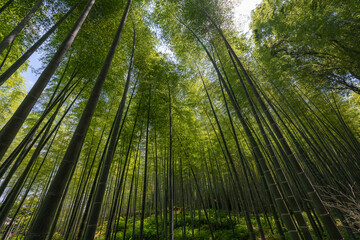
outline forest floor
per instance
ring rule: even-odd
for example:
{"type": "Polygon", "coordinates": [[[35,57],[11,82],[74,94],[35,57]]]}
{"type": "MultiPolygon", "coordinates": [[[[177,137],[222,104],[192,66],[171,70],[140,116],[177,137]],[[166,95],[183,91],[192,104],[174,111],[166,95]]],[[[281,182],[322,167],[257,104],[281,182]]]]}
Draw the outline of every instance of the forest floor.
{"type": "MultiPolygon", "coordinates": [[[[177,213],[174,217],[174,239],[188,239],[203,240],[211,239],[211,231],[203,210],[201,211],[196,211],[192,216],[188,210],[184,213],[177,213]]],[[[211,210],[207,210],[210,223],[215,239],[228,240],[232,240],[236,239],[241,240],[245,240],[250,239],[250,235],[248,231],[244,217],[231,216],[231,220],[226,212],[216,212],[211,210]]],[[[125,218],[120,217],[117,223],[116,240],[125,239],[129,240],[134,239],[139,239],[140,229],[140,216],[136,216],[135,223],[133,217],[129,218],[127,224],[125,238],[123,237],[125,226],[125,218]]],[[[163,230],[163,224],[162,217],[158,214],[158,230],[156,226],[156,218],[154,214],[145,218],[144,222],[143,239],[150,240],[167,239],[163,230]]],[[[276,227],[274,219],[268,215],[260,214],[259,218],[263,227],[266,239],[271,240],[276,240],[281,239],[276,227]]],[[[255,216],[252,216],[252,223],[257,239],[261,239],[259,229],[257,226],[255,216]]],[[[103,240],[106,229],[105,224],[104,224],[103,228],[99,228],[97,234],[97,240],[103,240]]],[[[325,240],[332,240],[324,235],[320,237],[325,240]]],[[[344,228],[340,227],[344,237],[346,234],[344,228]]],[[[285,232],[285,238],[289,239],[287,232],[285,232]]],[[[320,239],[315,236],[314,235],[314,239],[320,239]]],[[[310,228],[310,229],[315,235],[314,231],[310,228]]]]}

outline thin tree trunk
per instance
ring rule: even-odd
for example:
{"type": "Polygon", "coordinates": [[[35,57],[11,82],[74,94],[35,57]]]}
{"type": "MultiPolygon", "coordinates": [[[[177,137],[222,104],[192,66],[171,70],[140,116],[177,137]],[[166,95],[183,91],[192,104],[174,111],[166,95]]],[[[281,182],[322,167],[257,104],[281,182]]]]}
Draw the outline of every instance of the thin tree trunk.
{"type": "MultiPolygon", "coordinates": [[[[138,165],[136,177],[135,190],[133,206],[133,221],[132,232],[132,236],[135,236],[136,216],[137,199],[138,187],[139,180],[140,176],[140,165],[141,163],[139,158],[139,165],[138,165]]],[[[138,150],[139,152],[141,141],[143,125],[143,122],[141,125],[141,132],[139,137],[138,150]]],[[[139,157],[140,159],[140,156],[139,157]]]]}
{"type": "Polygon", "coordinates": [[[172,240],[174,239],[174,174],[173,168],[174,160],[173,162],[172,135],[172,113],[171,106],[172,108],[171,101],[171,96],[170,83],[168,83],[168,87],[169,105],[169,171],[169,188],[170,192],[169,211],[169,239],[172,240]]]}
{"type": "Polygon", "coordinates": [[[148,113],[147,119],[146,138],[145,154],[144,165],[144,183],[143,187],[142,204],[141,217],[140,224],[140,228],[139,239],[142,240],[143,238],[143,232],[145,213],[146,196],[147,188],[147,176],[148,156],[148,152],[149,132],[150,117],[151,97],[151,86],[149,89],[149,94],[148,113]]]}
{"type": "Polygon", "coordinates": [[[182,214],[182,239],[185,240],[186,240],[186,230],[185,213],[186,215],[185,208],[185,194],[184,187],[183,174],[183,170],[182,159],[180,156],[180,174],[181,190],[181,194],[182,214]]]}
{"type": "Polygon", "coordinates": [[[155,191],[155,213],[156,231],[156,236],[158,240],[160,238],[159,231],[158,211],[158,203],[159,199],[158,198],[159,196],[158,191],[159,193],[158,182],[158,163],[157,146],[157,141],[156,128],[154,127],[155,136],[154,137],[155,147],[154,152],[155,150],[155,187],[154,185],[155,191]]]}
{"type": "MultiPolygon", "coordinates": [[[[7,52],[3,60],[0,65],[0,70],[1,70],[5,63],[8,58],[9,55],[11,51],[12,47],[14,43],[13,41],[10,45],[10,47],[9,47],[7,52]]],[[[2,85],[0,81],[0,87],[2,85]]]]}
{"type": "MultiPolygon", "coordinates": [[[[136,153],[133,169],[131,183],[130,187],[128,200],[127,205],[125,220],[124,230],[123,235],[123,240],[126,240],[126,235],[128,219],[130,210],[131,200],[133,189],[134,184],[134,180],[136,172],[137,154],[139,153],[136,153]]],[[[138,148],[137,152],[139,150],[138,148]]]]}
{"type": "Polygon", "coordinates": [[[8,0],[0,9],[0,14],[11,4],[14,0],[8,0]]]}
{"type": "Polygon", "coordinates": [[[38,9],[41,5],[43,1],[44,0],[38,0],[30,11],[22,20],[13,30],[10,34],[5,37],[0,43],[0,54],[13,42],[16,37],[22,30],[26,25],[32,18],[38,9]]]}

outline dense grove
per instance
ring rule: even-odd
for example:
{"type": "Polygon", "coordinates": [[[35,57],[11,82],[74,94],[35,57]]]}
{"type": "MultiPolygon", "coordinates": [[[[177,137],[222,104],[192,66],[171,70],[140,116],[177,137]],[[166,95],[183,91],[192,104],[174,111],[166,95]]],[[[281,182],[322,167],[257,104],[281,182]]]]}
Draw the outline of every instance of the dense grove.
{"type": "Polygon", "coordinates": [[[226,0],[0,0],[0,235],[2,239],[46,240],[51,239],[279,239],[359,239],[360,219],[360,120],[360,61],[360,7],[357,0],[263,0],[252,12],[249,33],[243,33],[234,18],[234,10],[240,1],[226,0]],[[36,68],[36,77],[30,82],[23,77],[28,68],[36,68]]]}

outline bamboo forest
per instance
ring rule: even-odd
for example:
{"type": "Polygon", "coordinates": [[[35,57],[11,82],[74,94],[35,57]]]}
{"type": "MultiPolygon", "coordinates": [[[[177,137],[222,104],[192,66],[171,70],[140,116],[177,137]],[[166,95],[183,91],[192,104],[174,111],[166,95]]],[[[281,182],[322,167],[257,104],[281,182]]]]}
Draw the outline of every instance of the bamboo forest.
{"type": "Polygon", "coordinates": [[[360,0],[0,0],[0,238],[16,240],[135,240],[177,239],[264,240],[321,240],[360,239],[360,0]]]}

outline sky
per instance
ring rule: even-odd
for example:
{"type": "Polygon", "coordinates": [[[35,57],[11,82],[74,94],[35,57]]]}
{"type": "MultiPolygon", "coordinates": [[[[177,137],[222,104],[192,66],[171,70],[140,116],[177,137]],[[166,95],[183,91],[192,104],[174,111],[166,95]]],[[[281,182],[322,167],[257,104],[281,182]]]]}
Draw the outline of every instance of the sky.
{"type": "Polygon", "coordinates": [[[262,1],[263,0],[242,0],[240,4],[236,7],[234,9],[234,14],[235,22],[240,30],[246,33],[247,32],[250,30],[249,25],[250,25],[251,17],[251,11],[257,7],[262,1]]]}
{"type": "Polygon", "coordinates": [[[40,59],[41,55],[37,52],[35,52],[29,59],[29,67],[26,72],[22,72],[21,74],[25,79],[25,86],[27,91],[29,91],[37,79],[39,75],[34,72],[36,70],[40,68],[41,67],[41,63],[39,59],[40,59]]]}
{"type": "MultiPolygon", "coordinates": [[[[251,11],[258,5],[263,1],[261,0],[242,0],[239,5],[235,7],[233,12],[234,16],[234,20],[240,31],[244,32],[245,33],[249,32],[249,28],[251,17],[251,11]]],[[[22,73],[22,76],[24,76],[26,81],[25,82],[26,90],[29,91],[37,79],[39,75],[34,72],[39,69],[41,67],[41,63],[39,60],[41,56],[38,52],[36,52],[30,57],[29,62],[29,67],[27,71],[22,73]]]]}

